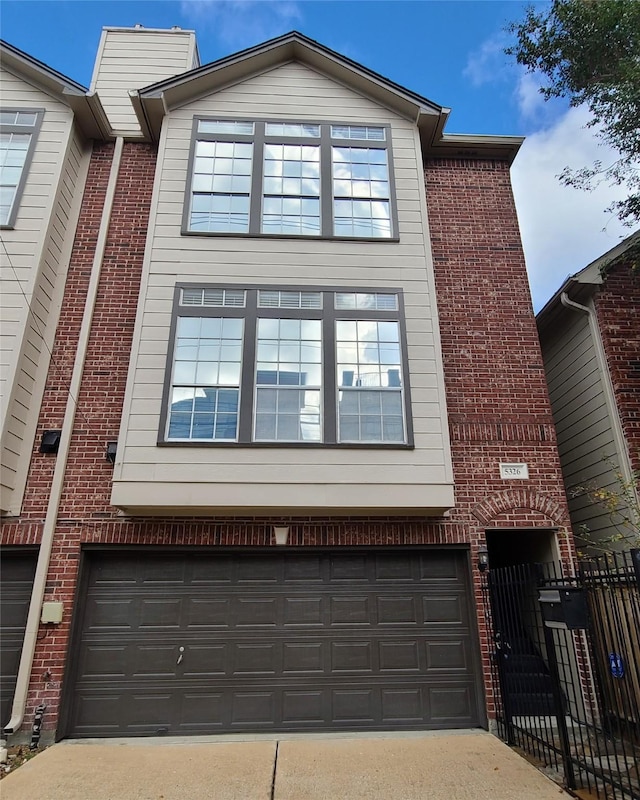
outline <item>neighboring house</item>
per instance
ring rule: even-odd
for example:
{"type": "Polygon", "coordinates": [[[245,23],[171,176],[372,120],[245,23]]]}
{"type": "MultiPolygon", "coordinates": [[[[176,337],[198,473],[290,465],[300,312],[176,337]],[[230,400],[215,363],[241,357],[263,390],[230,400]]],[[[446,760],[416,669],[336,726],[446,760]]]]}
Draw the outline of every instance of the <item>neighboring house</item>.
{"type": "Polygon", "coordinates": [[[558,441],[559,451],[574,533],[582,549],[596,554],[608,550],[625,549],[638,544],[638,476],[640,472],[640,275],[635,264],[639,261],[640,231],[635,233],[566,281],[538,315],[537,319],[558,441]],[[620,498],[617,509],[612,512],[606,500],[620,498]],[[605,489],[605,502],[597,502],[594,492],[605,489]],[[625,491],[630,491],[630,504],[624,500],[625,491]]]}
{"type": "MultiPolygon", "coordinates": [[[[73,245],[64,262],[66,282],[36,429],[18,462],[28,476],[22,502],[7,507],[2,532],[6,592],[31,597],[20,668],[6,677],[9,694],[16,688],[6,732],[24,736],[39,705],[45,706],[43,729],[49,736],[109,736],[232,731],[415,729],[483,726],[493,713],[487,620],[481,601],[478,553],[487,547],[495,565],[572,558],[572,543],[553,425],[509,178],[520,138],[444,134],[449,111],[295,32],[200,68],[193,32],[105,29],[87,102],[104,109],[111,128],[94,132],[88,166],[75,183],[73,198],[83,197],[73,245]],[[53,431],[60,431],[57,454],[40,450],[53,431]]],[[[16,71],[26,97],[12,105],[30,114],[34,75],[16,71]]],[[[32,225],[19,205],[12,236],[32,225]]],[[[6,634],[20,650],[18,614],[6,634]]]]}

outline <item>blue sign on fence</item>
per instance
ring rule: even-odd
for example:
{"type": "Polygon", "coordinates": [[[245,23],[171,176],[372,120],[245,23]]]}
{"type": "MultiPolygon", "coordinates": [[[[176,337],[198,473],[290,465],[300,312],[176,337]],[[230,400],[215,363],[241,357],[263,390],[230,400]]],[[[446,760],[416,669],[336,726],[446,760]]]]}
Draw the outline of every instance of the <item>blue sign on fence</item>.
{"type": "Polygon", "coordinates": [[[614,652],[609,654],[610,671],[613,677],[618,678],[622,678],[624,675],[624,663],[621,655],[614,652]]]}

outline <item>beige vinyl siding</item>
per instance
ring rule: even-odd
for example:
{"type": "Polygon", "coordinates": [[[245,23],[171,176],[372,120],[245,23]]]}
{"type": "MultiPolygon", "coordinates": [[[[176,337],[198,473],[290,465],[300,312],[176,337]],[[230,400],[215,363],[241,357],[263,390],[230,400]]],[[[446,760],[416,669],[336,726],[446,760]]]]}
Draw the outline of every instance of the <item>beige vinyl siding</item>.
{"type": "Polygon", "coordinates": [[[574,532],[579,536],[584,525],[589,531],[589,538],[596,540],[616,534],[610,516],[600,505],[594,503],[583,493],[577,491],[576,487],[619,489],[612,464],[620,463],[615,441],[603,372],[606,366],[600,361],[587,314],[565,310],[563,323],[557,325],[557,333],[551,335],[543,341],[543,352],[563,474],[574,532]]]}
{"type": "Polygon", "coordinates": [[[14,514],[19,513],[43,391],[77,217],[85,164],[84,146],[73,126],[73,115],[67,107],[15,76],[4,73],[3,78],[3,105],[9,107],[44,108],[45,112],[22,196],[14,229],[2,231],[3,249],[1,280],[0,376],[2,400],[1,479],[3,512],[14,514]]]}
{"type": "Polygon", "coordinates": [[[434,337],[434,298],[430,284],[431,261],[424,211],[424,186],[416,125],[351,90],[298,63],[289,63],[169,113],[159,153],[157,211],[150,228],[145,272],[114,480],[113,502],[126,508],[135,497],[146,507],[165,502],[173,486],[184,485],[185,506],[197,504],[201,484],[210,482],[209,497],[244,495],[247,507],[269,490],[294,505],[308,492],[316,495],[318,507],[334,507],[333,499],[344,503],[344,490],[352,485],[354,494],[375,506],[428,507],[437,493],[432,487],[447,487],[440,496],[452,499],[452,478],[439,344],[434,337]],[[404,290],[415,450],[327,448],[310,450],[281,447],[156,447],[174,287],[176,282],[373,287],[392,287],[404,290]],[[193,115],[247,119],[262,118],[390,124],[398,206],[400,242],[363,242],[314,239],[180,236],[187,174],[193,115]]]}
{"type": "Polygon", "coordinates": [[[91,88],[97,92],[113,129],[117,131],[139,131],[139,125],[129,97],[128,92],[174,76],[187,71],[192,67],[194,56],[194,33],[186,31],[122,30],[104,29],[91,88]]]}

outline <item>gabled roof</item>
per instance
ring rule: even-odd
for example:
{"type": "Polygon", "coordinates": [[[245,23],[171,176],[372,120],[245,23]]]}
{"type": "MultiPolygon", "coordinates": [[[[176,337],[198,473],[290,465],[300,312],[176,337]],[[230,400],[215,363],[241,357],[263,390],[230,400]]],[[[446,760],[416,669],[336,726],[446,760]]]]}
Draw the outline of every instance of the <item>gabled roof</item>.
{"type": "Polygon", "coordinates": [[[609,266],[622,257],[632,247],[640,246],[640,229],[623,240],[575,274],[567,277],[561,286],[538,313],[536,317],[539,329],[548,326],[562,307],[562,296],[565,295],[574,301],[585,302],[604,281],[604,276],[609,266]]]}
{"type": "Polygon", "coordinates": [[[416,122],[419,128],[425,154],[454,157],[458,155],[505,158],[512,162],[523,139],[519,137],[501,137],[442,135],[450,110],[389,80],[375,72],[297,32],[293,31],[284,35],[160,82],[129,93],[141,126],[146,135],[155,140],[159,138],[163,118],[168,111],[282,64],[299,61],[367,96],[403,116],[416,122]]]}
{"type": "Polygon", "coordinates": [[[82,131],[90,138],[104,139],[110,137],[110,127],[99,99],[94,93],[89,93],[87,88],[60,73],[5,41],[0,40],[0,59],[4,67],[29,83],[38,87],[71,108],[82,131]]]}

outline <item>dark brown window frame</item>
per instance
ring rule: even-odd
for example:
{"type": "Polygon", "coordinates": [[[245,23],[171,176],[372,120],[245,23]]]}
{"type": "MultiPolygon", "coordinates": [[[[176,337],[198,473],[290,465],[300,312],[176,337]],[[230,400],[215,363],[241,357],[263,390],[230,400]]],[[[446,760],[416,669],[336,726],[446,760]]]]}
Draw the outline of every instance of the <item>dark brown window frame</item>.
{"type": "Polygon", "coordinates": [[[30,168],[45,112],[45,108],[31,107],[12,107],[0,106],[0,112],[38,114],[34,126],[22,125],[0,124],[0,133],[17,133],[21,134],[30,133],[31,137],[27,154],[19,182],[17,186],[14,201],[6,223],[0,223],[0,229],[5,230],[14,229],[24,189],[30,168]]]}
{"type": "Polygon", "coordinates": [[[411,409],[411,396],[403,290],[399,288],[303,285],[184,283],[180,282],[175,285],[157,445],[173,447],[331,448],[348,449],[415,449],[411,409]],[[169,440],[167,433],[178,317],[217,316],[245,319],[241,375],[237,441],[181,440],[169,440]],[[258,318],[282,318],[321,319],[323,330],[323,441],[253,441],[256,327],[258,318]],[[399,323],[403,378],[402,393],[405,429],[405,442],[340,442],[337,438],[337,386],[336,379],[335,320],[368,319],[387,320],[399,323]],[[192,288],[245,290],[246,294],[246,307],[186,306],[180,303],[182,289],[192,288]],[[323,292],[323,303],[320,309],[259,308],[257,303],[259,290],[323,292]],[[336,309],[334,299],[337,292],[395,294],[398,299],[398,311],[387,311],[352,309],[336,309]]]}
{"type": "Polygon", "coordinates": [[[208,116],[194,116],[193,120],[181,228],[181,234],[187,236],[287,239],[354,241],[389,243],[399,243],[397,203],[391,132],[391,125],[382,123],[359,123],[334,120],[266,119],[216,117],[208,116]],[[248,232],[210,231],[194,231],[189,228],[196,141],[249,142],[254,143],[248,232]],[[274,144],[309,145],[317,144],[320,148],[320,210],[321,230],[318,235],[267,233],[261,232],[263,171],[264,166],[263,149],[265,142],[274,144]],[[334,218],[333,209],[333,188],[331,168],[331,146],[354,147],[365,147],[385,150],[387,154],[391,232],[391,237],[372,237],[340,236],[333,233],[334,218]],[[331,126],[377,127],[385,130],[385,141],[364,139],[340,139],[331,137],[331,126]],[[198,131],[199,121],[239,122],[245,121],[254,123],[254,134],[244,134],[202,133],[198,131]],[[266,124],[285,124],[320,125],[320,138],[269,135],[265,134],[266,124]]]}

